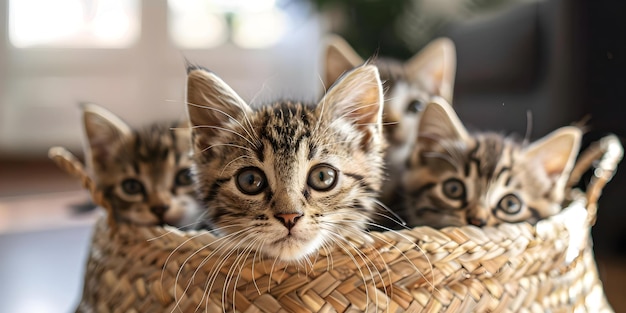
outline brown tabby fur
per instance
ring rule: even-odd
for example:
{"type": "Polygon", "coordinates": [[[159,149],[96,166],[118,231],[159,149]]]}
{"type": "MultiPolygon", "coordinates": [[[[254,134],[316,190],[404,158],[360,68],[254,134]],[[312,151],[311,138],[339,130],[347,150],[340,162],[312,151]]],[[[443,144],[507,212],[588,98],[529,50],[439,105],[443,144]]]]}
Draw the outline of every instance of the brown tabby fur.
{"type": "MultiPolygon", "coordinates": [[[[396,204],[398,198],[396,193],[400,182],[399,178],[405,170],[405,165],[412,145],[415,140],[419,111],[435,96],[442,97],[448,101],[452,102],[456,63],[456,56],[455,47],[452,41],[446,38],[440,38],[433,41],[410,59],[405,61],[382,57],[374,57],[371,62],[379,68],[381,79],[386,87],[383,118],[384,128],[384,133],[389,144],[386,154],[386,169],[388,180],[384,185],[381,197],[384,203],[393,208],[396,204]]],[[[328,36],[324,60],[325,66],[324,85],[329,86],[344,72],[365,62],[346,41],[337,36],[328,36]]]]}
{"type": "Polygon", "coordinates": [[[180,123],[154,123],[139,129],[132,129],[118,117],[103,108],[93,104],[83,105],[83,119],[87,142],[86,147],[86,156],[88,168],[93,179],[99,188],[103,190],[107,201],[113,206],[114,220],[142,225],[156,225],[167,224],[180,227],[190,225],[196,220],[199,209],[195,197],[189,170],[191,165],[190,150],[190,132],[187,125],[180,123]]]}
{"type": "Polygon", "coordinates": [[[195,162],[194,172],[199,194],[207,209],[207,221],[216,230],[225,236],[228,245],[249,252],[258,251],[267,256],[283,260],[299,260],[320,248],[328,249],[339,241],[344,248],[346,237],[358,238],[364,236],[363,229],[375,214],[378,194],[381,185],[384,141],[382,133],[382,87],[375,66],[365,65],[347,73],[334,85],[317,105],[312,105],[289,101],[280,101],[253,108],[247,104],[225,83],[213,73],[198,67],[188,68],[187,105],[194,136],[195,162]],[[319,168],[336,170],[335,182],[328,189],[318,190],[312,187],[326,178],[327,172],[319,172],[319,168]]]}
{"type": "Polygon", "coordinates": [[[428,225],[434,227],[457,226],[469,224],[480,226],[488,226],[506,222],[534,222],[559,212],[564,198],[564,189],[580,146],[581,130],[574,127],[563,127],[527,146],[503,135],[489,132],[468,133],[449,104],[442,99],[427,105],[421,116],[416,143],[407,165],[408,169],[403,178],[404,209],[399,211],[410,225],[428,225]]]}

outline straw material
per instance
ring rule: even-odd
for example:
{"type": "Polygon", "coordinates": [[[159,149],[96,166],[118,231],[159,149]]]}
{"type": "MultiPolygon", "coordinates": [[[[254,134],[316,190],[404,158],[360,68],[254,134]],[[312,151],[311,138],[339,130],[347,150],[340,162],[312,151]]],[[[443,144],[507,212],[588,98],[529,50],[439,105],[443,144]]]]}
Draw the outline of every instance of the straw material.
{"type": "MultiPolygon", "coordinates": [[[[85,275],[83,297],[76,312],[388,312],[613,312],[605,298],[593,256],[590,229],[595,220],[595,203],[604,185],[611,177],[622,155],[618,139],[611,135],[599,142],[582,155],[574,171],[575,176],[587,169],[594,162],[598,167],[586,193],[572,191],[572,201],[562,212],[535,225],[524,223],[481,228],[472,226],[450,227],[438,230],[423,226],[396,232],[371,232],[372,242],[354,242],[351,247],[338,248],[329,252],[322,250],[307,262],[285,263],[264,259],[258,254],[224,250],[219,238],[206,231],[183,232],[167,227],[142,227],[124,224],[115,225],[113,221],[103,218],[96,223],[85,275]]],[[[102,200],[79,164],[71,164],[77,160],[62,156],[61,149],[50,155],[60,166],[81,179],[98,201],[102,200]]]]}

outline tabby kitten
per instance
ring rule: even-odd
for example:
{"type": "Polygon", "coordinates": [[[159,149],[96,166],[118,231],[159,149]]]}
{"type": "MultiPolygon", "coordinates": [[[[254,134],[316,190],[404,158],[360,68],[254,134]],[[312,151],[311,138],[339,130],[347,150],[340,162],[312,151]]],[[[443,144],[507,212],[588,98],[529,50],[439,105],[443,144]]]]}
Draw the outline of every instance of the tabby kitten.
{"type": "Polygon", "coordinates": [[[382,88],[376,67],[367,64],[342,76],[317,105],[286,101],[281,101],[254,108],[249,106],[224,82],[214,74],[202,68],[192,67],[188,69],[187,97],[189,118],[192,124],[195,154],[193,171],[201,198],[206,206],[208,222],[214,229],[225,235],[233,246],[258,251],[267,256],[287,261],[300,259],[322,248],[327,248],[337,242],[344,242],[347,237],[366,239],[363,229],[375,212],[378,191],[381,185],[384,141],[382,133],[382,88]]]}
{"type": "Polygon", "coordinates": [[[541,219],[558,213],[564,200],[565,186],[577,155],[582,134],[580,129],[575,127],[563,127],[528,145],[517,142],[513,139],[496,133],[486,132],[468,133],[449,104],[442,99],[427,105],[421,115],[416,143],[407,164],[408,170],[402,179],[405,198],[403,214],[410,226],[425,225],[436,227],[468,225],[484,226],[525,221],[535,223],[541,219]]]}
{"type": "MultiPolygon", "coordinates": [[[[456,50],[453,42],[446,38],[440,38],[433,41],[410,59],[404,62],[391,58],[377,57],[371,61],[379,68],[381,79],[386,85],[385,103],[383,117],[384,133],[389,144],[386,155],[386,165],[389,181],[384,184],[382,194],[383,202],[393,207],[397,198],[397,188],[401,182],[394,177],[400,177],[405,170],[405,161],[408,157],[412,144],[415,140],[418,118],[418,114],[433,96],[444,97],[448,102],[452,102],[456,63],[456,50]]],[[[325,85],[328,86],[344,72],[365,62],[346,41],[337,36],[331,36],[327,41],[325,56],[325,85]]]]}
{"type": "Polygon", "coordinates": [[[187,125],[180,123],[154,123],[144,128],[134,130],[108,110],[93,104],[82,106],[84,127],[87,141],[85,151],[87,167],[93,180],[104,193],[105,198],[113,207],[113,214],[116,221],[144,225],[158,225],[167,224],[179,227],[185,226],[195,221],[200,210],[194,198],[194,190],[190,173],[191,160],[190,132],[187,125]]]}

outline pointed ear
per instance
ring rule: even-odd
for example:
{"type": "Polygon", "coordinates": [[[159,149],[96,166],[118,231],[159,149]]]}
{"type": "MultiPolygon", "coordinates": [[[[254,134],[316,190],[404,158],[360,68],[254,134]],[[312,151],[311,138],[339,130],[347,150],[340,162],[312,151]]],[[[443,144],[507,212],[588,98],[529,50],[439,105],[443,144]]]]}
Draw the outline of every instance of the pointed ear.
{"type": "Polygon", "coordinates": [[[470,136],[450,104],[444,98],[434,98],[432,103],[427,104],[420,116],[420,120],[418,126],[418,143],[423,144],[433,143],[443,139],[447,139],[465,141],[469,141],[470,136]]]}
{"type": "Polygon", "coordinates": [[[522,151],[524,158],[542,167],[548,175],[555,183],[555,190],[562,190],[565,186],[575,162],[580,146],[582,136],[582,132],[579,128],[571,126],[567,126],[558,129],[531,144],[522,151]]]}
{"type": "Polygon", "coordinates": [[[99,160],[101,163],[112,154],[111,148],[117,143],[121,142],[131,136],[132,132],[131,128],[117,116],[102,107],[95,104],[85,104],[81,105],[84,128],[88,146],[86,150],[88,163],[93,162],[89,159],[99,160]]]}
{"type": "Polygon", "coordinates": [[[419,164],[421,157],[421,153],[429,151],[437,151],[440,147],[439,142],[442,140],[448,140],[459,141],[467,143],[472,140],[469,134],[450,104],[444,99],[436,96],[432,101],[425,106],[424,110],[420,113],[417,132],[416,143],[413,147],[409,159],[409,164],[419,164]]]}
{"type": "Polygon", "coordinates": [[[382,132],[383,91],[377,67],[373,65],[365,65],[356,68],[342,76],[330,89],[319,103],[317,109],[320,115],[329,120],[346,119],[355,125],[359,129],[367,133],[364,140],[368,140],[373,135],[380,135],[382,132]],[[371,133],[372,126],[376,130],[376,134],[371,133]]]}
{"type": "Polygon", "coordinates": [[[364,61],[344,39],[336,35],[331,35],[326,38],[325,42],[326,48],[324,58],[324,68],[325,72],[324,77],[324,87],[327,89],[344,73],[364,63],[364,61]]]}
{"type": "Polygon", "coordinates": [[[186,100],[188,117],[192,128],[192,132],[200,137],[200,141],[205,143],[220,131],[215,127],[221,127],[230,121],[238,119],[239,117],[252,111],[250,107],[242,100],[236,92],[215,74],[205,69],[195,67],[188,69],[187,89],[186,100]]]}
{"type": "Polygon", "coordinates": [[[424,86],[431,95],[442,97],[450,103],[452,102],[456,67],[456,51],[454,43],[449,38],[440,38],[431,42],[412,58],[405,62],[404,66],[412,81],[417,82],[419,86],[424,86]]]}

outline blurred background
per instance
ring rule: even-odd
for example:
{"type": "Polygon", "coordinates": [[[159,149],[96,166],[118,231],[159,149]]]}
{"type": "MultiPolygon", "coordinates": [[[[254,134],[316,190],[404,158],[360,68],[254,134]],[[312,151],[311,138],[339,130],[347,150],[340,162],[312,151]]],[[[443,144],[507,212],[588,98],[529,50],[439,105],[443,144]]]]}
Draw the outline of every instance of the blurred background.
{"type": "MultiPolygon", "coordinates": [[[[231,85],[244,99],[257,104],[268,98],[285,97],[313,100],[319,95],[323,36],[330,32],[342,34],[364,58],[377,54],[406,60],[437,36],[448,36],[456,43],[458,60],[453,104],[466,125],[476,129],[488,129],[525,134],[528,110],[532,113],[532,138],[539,138],[555,128],[590,117],[585,145],[608,133],[626,136],[626,1],[616,0],[178,0],[0,0],[0,312],[71,312],[80,296],[81,279],[92,223],[98,212],[81,210],[89,198],[80,185],[56,168],[46,157],[48,147],[61,144],[81,156],[82,132],[77,105],[83,101],[103,105],[135,126],[156,120],[183,118],[184,112],[185,63],[189,62],[209,68],[231,85]]],[[[609,299],[617,311],[626,312],[623,296],[626,278],[626,196],[626,169],[623,164],[614,180],[608,184],[600,202],[598,221],[593,231],[599,267],[609,299]]]]}

